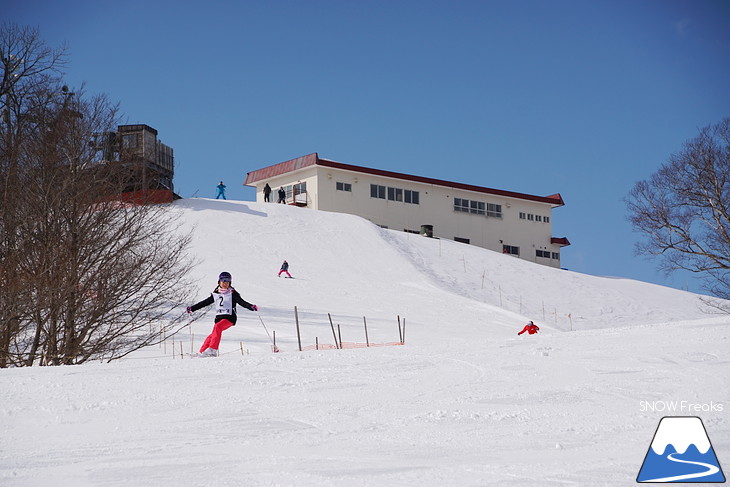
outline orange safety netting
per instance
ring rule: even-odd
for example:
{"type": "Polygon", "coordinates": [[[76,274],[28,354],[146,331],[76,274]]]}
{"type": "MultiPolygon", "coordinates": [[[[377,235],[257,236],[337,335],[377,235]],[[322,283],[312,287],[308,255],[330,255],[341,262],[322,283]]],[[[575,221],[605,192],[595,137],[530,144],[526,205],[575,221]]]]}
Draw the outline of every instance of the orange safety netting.
{"type": "MultiPolygon", "coordinates": [[[[404,344],[401,342],[374,343],[344,342],[342,342],[339,348],[344,349],[366,348],[375,347],[396,346],[400,346],[404,344]]],[[[324,343],[326,344],[318,344],[302,347],[302,351],[317,350],[329,350],[338,349],[337,345],[330,344],[324,343]]]]}

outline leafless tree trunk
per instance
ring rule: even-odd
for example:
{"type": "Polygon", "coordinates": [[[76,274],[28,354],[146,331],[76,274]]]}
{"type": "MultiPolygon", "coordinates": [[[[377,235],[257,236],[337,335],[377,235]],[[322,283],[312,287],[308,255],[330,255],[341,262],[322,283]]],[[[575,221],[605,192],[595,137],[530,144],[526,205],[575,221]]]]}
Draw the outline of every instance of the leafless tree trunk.
{"type": "Polygon", "coordinates": [[[7,355],[16,339],[27,332],[31,310],[26,299],[27,294],[24,284],[32,277],[22,273],[20,265],[26,245],[25,235],[19,230],[25,218],[25,203],[18,196],[23,189],[27,169],[25,165],[25,142],[35,136],[39,129],[38,122],[28,115],[37,105],[46,102],[38,93],[50,93],[50,87],[57,85],[60,78],[60,70],[66,62],[65,48],[51,49],[42,42],[37,30],[18,26],[14,24],[2,24],[0,28],[0,66],[2,70],[0,83],[0,368],[20,361],[20,356],[7,355]]]}
{"type": "MultiPolygon", "coordinates": [[[[23,71],[30,78],[25,85],[15,82],[0,99],[8,115],[0,126],[0,162],[3,204],[0,213],[0,367],[45,364],[51,365],[76,364],[92,360],[114,360],[153,343],[185,326],[180,304],[191,300],[186,274],[192,264],[186,254],[191,236],[179,233],[174,209],[167,205],[127,204],[119,197],[129,181],[131,168],[121,163],[100,160],[91,141],[94,135],[116,129],[117,107],[110,104],[105,96],[87,97],[82,89],[72,93],[44,71],[23,71]],[[21,94],[20,86],[31,87],[21,94]]],[[[17,30],[0,30],[0,37],[17,35],[17,30]]],[[[25,43],[34,43],[37,36],[30,36],[25,43]]],[[[53,64],[55,57],[46,57],[46,62],[53,64]]]]}
{"type": "Polygon", "coordinates": [[[630,220],[636,230],[643,234],[646,239],[637,245],[637,253],[661,257],[661,265],[667,272],[682,269],[705,276],[705,289],[715,296],[726,299],[730,297],[730,117],[715,125],[703,128],[697,137],[687,142],[680,153],[672,156],[649,180],[637,182],[627,199],[630,220]]]}

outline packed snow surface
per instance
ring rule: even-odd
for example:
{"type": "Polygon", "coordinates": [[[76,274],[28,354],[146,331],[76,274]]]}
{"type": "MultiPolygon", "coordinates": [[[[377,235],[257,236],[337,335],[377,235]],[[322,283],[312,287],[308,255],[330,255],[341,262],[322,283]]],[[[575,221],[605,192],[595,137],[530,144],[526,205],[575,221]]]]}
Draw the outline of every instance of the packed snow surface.
{"type": "Polygon", "coordinates": [[[259,306],[259,313],[239,309],[239,324],[223,333],[219,358],[190,358],[213,326],[213,308],[196,312],[190,326],[165,342],[115,362],[0,370],[0,485],[9,486],[601,486],[633,485],[662,416],[701,416],[721,465],[730,465],[730,317],[711,313],[699,295],[631,280],[597,277],[546,267],[460,243],[382,229],[358,217],[273,204],[194,199],[175,202],[174,211],[182,213],[182,232],[194,230],[191,253],[200,263],[190,271],[196,282],[199,301],[210,295],[220,271],[228,271],[244,299],[259,306]],[[529,319],[541,326],[538,335],[516,335],[529,319]],[[289,262],[293,280],[276,276],[283,259],[289,262]],[[338,325],[342,341],[359,348],[333,349],[338,325]],[[295,306],[304,350],[300,353],[296,330],[295,306]],[[275,336],[280,353],[273,353],[268,333],[275,336]]]}

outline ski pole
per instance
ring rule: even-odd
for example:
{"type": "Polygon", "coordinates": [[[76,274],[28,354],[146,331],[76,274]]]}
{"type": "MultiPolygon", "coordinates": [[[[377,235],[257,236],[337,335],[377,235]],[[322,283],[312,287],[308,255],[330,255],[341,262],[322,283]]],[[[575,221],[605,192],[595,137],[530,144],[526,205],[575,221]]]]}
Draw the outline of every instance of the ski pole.
{"type": "Polygon", "coordinates": [[[257,315],[259,318],[261,323],[267,334],[267,335],[272,343],[273,351],[273,352],[278,354],[279,350],[268,331],[259,313],[257,311],[257,315]]]}

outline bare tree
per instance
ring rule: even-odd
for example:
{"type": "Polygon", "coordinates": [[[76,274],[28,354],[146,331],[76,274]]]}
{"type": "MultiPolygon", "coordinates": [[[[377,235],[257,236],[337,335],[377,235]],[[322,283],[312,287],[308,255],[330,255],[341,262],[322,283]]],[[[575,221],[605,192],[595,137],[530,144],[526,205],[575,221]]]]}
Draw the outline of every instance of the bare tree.
{"type": "Polygon", "coordinates": [[[635,229],[647,238],[637,245],[637,253],[661,257],[661,266],[667,273],[681,268],[704,277],[705,289],[716,297],[730,299],[730,117],[717,124],[701,129],[697,137],[686,142],[681,152],[674,155],[648,180],[637,182],[627,198],[629,217],[635,229]]]}
{"type": "Polygon", "coordinates": [[[185,326],[179,304],[190,301],[189,284],[186,279],[191,263],[186,254],[191,235],[179,233],[174,210],[168,205],[136,204],[126,203],[122,193],[128,184],[133,169],[123,163],[99,160],[93,141],[94,135],[112,130],[117,122],[117,108],[104,96],[87,96],[82,89],[72,92],[41,72],[29,75],[41,77],[24,93],[22,107],[15,104],[20,98],[11,88],[7,106],[15,112],[10,123],[2,124],[3,140],[12,140],[12,147],[4,145],[0,154],[4,167],[13,167],[12,176],[3,175],[3,208],[0,212],[0,285],[6,286],[0,292],[0,367],[15,366],[74,364],[100,359],[110,361],[158,341],[185,326]]]}
{"type": "MultiPolygon", "coordinates": [[[[44,94],[51,93],[51,87],[59,83],[62,68],[66,61],[65,48],[51,49],[41,41],[37,30],[12,24],[2,24],[0,28],[0,65],[2,72],[0,79],[0,351],[8,351],[14,338],[23,331],[23,323],[30,309],[25,298],[24,283],[31,277],[22,274],[19,264],[26,246],[25,235],[19,230],[25,218],[25,206],[17,193],[22,190],[26,169],[24,165],[26,142],[33,139],[39,131],[39,123],[28,114],[49,101],[44,94]]],[[[0,368],[10,363],[8,355],[0,353],[0,368]]]]}

